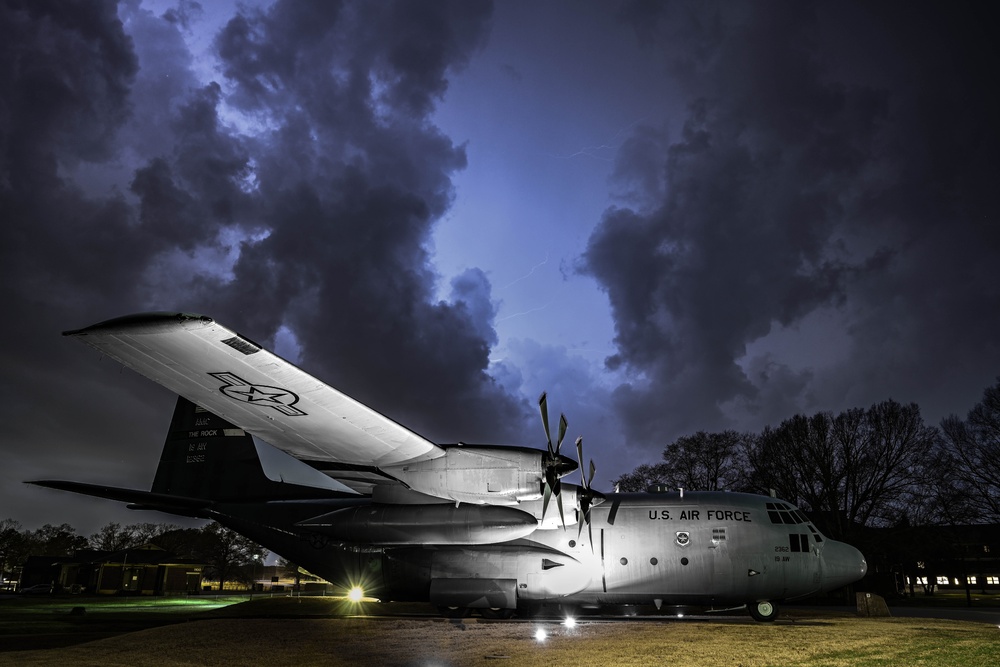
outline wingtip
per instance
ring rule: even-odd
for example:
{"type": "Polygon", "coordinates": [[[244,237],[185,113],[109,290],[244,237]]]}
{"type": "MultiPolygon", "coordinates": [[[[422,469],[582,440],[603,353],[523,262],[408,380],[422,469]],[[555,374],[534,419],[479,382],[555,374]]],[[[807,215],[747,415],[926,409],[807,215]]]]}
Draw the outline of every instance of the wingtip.
{"type": "Polygon", "coordinates": [[[62,336],[78,336],[94,334],[106,334],[126,332],[133,333],[153,333],[177,326],[185,327],[207,325],[214,322],[213,318],[201,314],[178,312],[147,312],[127,315],[107,320],[81,329],[69,330],[62,332],[62,336]]]}

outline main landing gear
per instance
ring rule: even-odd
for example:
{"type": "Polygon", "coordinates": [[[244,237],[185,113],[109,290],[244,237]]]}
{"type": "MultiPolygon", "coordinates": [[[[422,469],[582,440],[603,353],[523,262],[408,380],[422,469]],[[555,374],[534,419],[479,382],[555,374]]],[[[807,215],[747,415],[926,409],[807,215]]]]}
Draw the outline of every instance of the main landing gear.
{"type": "MultiPolygon", "coordinates": [[[[487,619],[510,619],[514,614],[515,609],[499,608],[481,608],[476,610],[481,617],[487,619]]],[[[439,606],[439,612],[443,617],[456,619],[465,618],[471,615],[473,610],[467,607],[447,606],[439,606]]]]}
{"type": "Polygon", "coordinates": [[[765,600],[761,601],[751,602],[747,604],[747,608],[750,615],[755,621],[762,622],[772,622],[778,617],[779,611],[778,604],[765,600]]]}

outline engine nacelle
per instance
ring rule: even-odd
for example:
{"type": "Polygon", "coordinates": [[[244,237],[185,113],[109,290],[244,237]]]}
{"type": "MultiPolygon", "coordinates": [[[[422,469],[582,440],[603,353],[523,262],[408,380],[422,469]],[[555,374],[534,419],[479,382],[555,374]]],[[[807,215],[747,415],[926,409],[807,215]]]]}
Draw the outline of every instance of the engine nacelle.
{"type": "MultiPolygon", "coordinates": [[[[396,466],[382,467],[383,472],[399,480],[415,491],[436,497],[466,503],[497,505],[516,505],[524,501],[536,500],[542,497],[543,467],[547,452],[532,448],[471,445],[460,445],[447,448],[445,456],[396,466]]],[[[559,478],[577,469],[576,461],[559,454],[556,464],[559,478]]]]}

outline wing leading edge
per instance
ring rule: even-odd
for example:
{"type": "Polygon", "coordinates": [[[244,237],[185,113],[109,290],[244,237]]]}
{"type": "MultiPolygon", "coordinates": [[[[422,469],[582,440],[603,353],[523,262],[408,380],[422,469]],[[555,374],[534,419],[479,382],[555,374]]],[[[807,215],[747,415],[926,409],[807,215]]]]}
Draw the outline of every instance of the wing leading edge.
{"type": "Polygon", "coordinates": [[[300,459],[379,467],[433,459],[445,454],[439,446],[320,381],[248,339],[205,316],[182,313],[142,313],[107,321],[63,334],[76,337],[124,365],[300,459]]]}

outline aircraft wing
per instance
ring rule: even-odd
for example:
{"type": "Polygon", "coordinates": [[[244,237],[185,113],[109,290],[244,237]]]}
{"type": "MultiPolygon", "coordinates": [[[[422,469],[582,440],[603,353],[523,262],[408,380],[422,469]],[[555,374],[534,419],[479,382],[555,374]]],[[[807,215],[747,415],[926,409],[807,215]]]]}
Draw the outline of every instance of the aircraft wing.
{"type": "Polygon", "coordinates": [[[141,313],[111,320],[63,334],[76,337],[137,372],[300,459],[374,468],[436,458],[444,454],[444,449],[320,381],[248,339],[205,316],[181,313],[141,313]]]}

